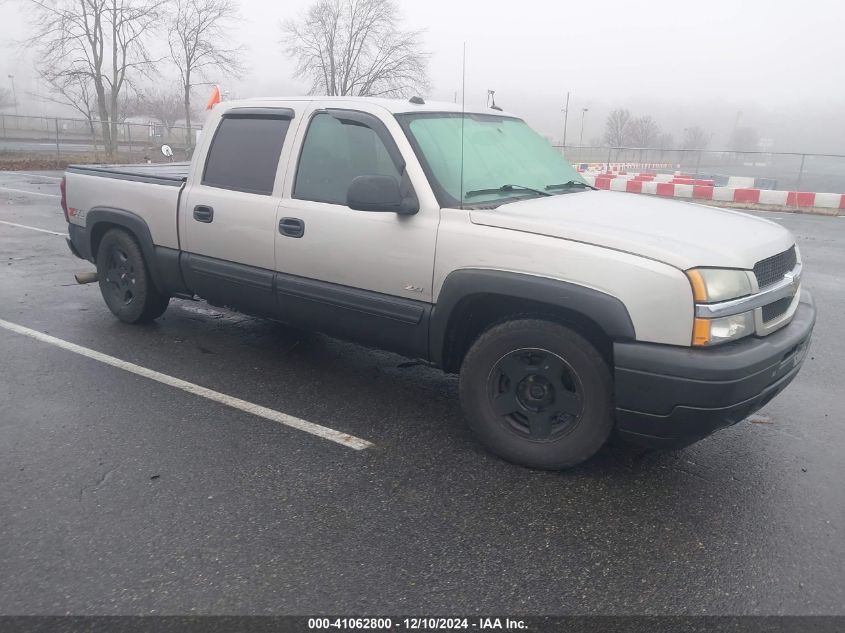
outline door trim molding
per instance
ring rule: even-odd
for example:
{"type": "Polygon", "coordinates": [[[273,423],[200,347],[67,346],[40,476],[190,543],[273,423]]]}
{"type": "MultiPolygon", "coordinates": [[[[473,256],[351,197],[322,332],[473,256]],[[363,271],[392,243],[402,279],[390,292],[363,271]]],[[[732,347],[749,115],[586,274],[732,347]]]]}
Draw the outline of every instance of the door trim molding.
{"type": "Polygon", "coordinates": [[[384,294],[372,291],[277,272],[275,279],[276,294],[296,297],[328,305],[355,311],[378,317],[415,325],[421,323],[429,303],[384,294]]]}

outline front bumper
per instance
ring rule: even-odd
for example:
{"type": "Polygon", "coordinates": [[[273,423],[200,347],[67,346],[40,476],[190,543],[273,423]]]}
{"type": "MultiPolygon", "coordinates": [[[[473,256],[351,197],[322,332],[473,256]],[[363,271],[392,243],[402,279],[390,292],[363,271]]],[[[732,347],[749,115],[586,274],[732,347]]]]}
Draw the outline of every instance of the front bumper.
{"type": "Polygon", "coordinates": [[[816,317],[815,305],[810,293],[802,292],[799,305],[789,325],[765,337],[754,337],[713,349],[695,349],[645,343],[614,343],[617,429],[621,437],[642,445],[671,448],[685,446],[721,428],[737,423],[762,407],[784,389],[798,373],[806,355],[816,317]]]}

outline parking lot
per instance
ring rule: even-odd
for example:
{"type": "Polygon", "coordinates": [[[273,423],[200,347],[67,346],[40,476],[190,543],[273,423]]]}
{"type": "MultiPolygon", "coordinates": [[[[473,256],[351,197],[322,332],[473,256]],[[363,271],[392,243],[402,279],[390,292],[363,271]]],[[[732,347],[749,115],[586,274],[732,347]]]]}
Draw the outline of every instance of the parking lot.
{"type": "Polygon", "coordinates": [[[842,614],[845,600],[842,562],[845,558],[845,427],[841,413],[845,402],[845,218],[767,213],[796,234],[805,261],[805,287],[815,295],[820,314],[809,359],[792,386],[757,415],[688,449],[663,453],[610,446],[576,470],[559,473],[534,471],[504,463],[476,445],[463,425],[455,378],[406,359],[189,301],[173,300],[165,316],[149,327],[122,325],[105,307],[96,284],[78,286],[72,273],[94,269],[69,253],[58,195],[58,173],[3,173],[0,180],[0,320],[80,346],[72,349],[0,326],[0,612],[7,614],[314,614],[502,614],[842,614]],[[366,442],[341,442],[307,431],[320,428],[366,442]],[[215,391],[221,399],[196,394],[180,380],[215,391]],[[97,352],[130,364],[104,363],[97,352]],[[270,409],[273,415],[256,415],[249,406],[270,409]],[[131,368],[159,372],[154,380],[131,368]],[[320,427],[293,428],[301,420],[320,427]]]}

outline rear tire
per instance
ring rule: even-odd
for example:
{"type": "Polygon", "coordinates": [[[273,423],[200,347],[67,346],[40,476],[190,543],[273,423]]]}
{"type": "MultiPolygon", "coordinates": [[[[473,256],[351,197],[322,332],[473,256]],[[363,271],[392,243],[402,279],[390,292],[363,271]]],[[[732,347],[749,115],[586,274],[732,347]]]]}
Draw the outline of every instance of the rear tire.
{"type": "Polygon", "coordinates": [[[142,323],[152,321],[164,313],[169,303],[169,296],[160,292],[153,283],[139,245],[132,235],[121,229],[111,229],[103,236],[97,251],[96,262],[100,289],[107,306],[117,318],[126,323],[142,323]]]}
{"type": "Polygon", "coordinates": [[[537,319],[519,319],[496,325],[482,334],[471,347],[462,364],[459,382],[460,398],[471,430],[486,447],[506,460],[530,467],[555,470],[569,468],[591,457],[608,439],[614,424],[612,381],[607,364],[593,345],[577,332],[556,323],[537,319]]]}

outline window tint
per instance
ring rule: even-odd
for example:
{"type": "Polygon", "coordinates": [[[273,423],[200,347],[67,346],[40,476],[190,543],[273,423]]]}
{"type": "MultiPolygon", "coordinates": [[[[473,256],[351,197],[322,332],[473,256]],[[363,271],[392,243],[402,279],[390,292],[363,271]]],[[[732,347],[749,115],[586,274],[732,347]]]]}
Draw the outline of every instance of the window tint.
{"type": "Polygon", "coordinates": [[[313,118],[307,131],[300,157],[294,188],[294,198],[304,199],[345,205],[348,186],[354,178],[363,175],[391,175],[401,182],[402,176],[397,169],[379,136],[370,128],[356,124],[342,123],[329,114],[321,113],[313,118]]]}
{"type": "Polygon", "coordinates": [[[212,141],[205,167],[202,184],[210,186],[268,195],[272,193],[276,173],[280,155],[290,121],[284,118],[228,117],[222,119],[212,141]]]}

